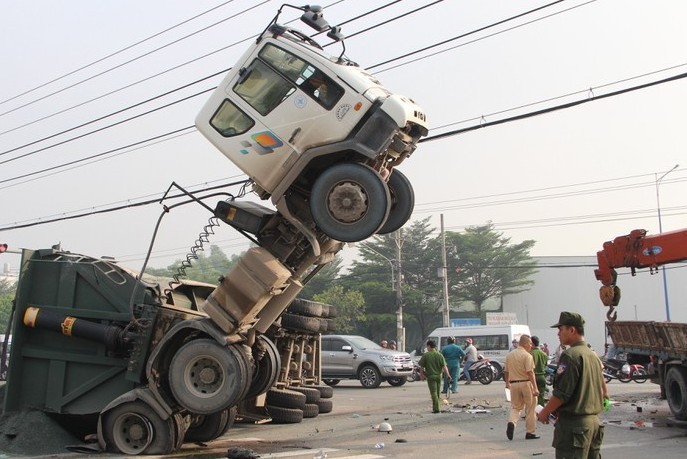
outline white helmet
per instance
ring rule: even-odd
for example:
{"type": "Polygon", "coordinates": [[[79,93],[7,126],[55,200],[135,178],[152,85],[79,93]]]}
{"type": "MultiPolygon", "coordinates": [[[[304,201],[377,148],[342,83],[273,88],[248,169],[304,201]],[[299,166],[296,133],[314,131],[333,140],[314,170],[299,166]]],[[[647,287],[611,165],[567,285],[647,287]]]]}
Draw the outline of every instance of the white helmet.
{"type": "Polygon", "coordinates": [[[381,432],[385,432],[389,433],[393,430],[391,425],[387,422],[381,422],[383,423],[379,424],[378,431],[381,432]]]}

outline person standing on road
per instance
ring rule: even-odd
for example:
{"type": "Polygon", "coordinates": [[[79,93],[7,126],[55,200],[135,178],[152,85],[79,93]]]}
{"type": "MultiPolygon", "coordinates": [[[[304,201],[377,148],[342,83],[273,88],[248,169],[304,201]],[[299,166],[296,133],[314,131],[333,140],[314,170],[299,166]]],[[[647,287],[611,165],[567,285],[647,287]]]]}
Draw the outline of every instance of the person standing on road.
{"type": "Polygon", "coordinates": [[[465,343],[465,347],[464,351],[466,356],[463,371],[466,380],[466,384],[471,384],[471,379],[469,370],[473,363],[478,360],[477,350],[473,343],[472,338],[466,338],[465,343]]]}
{"type": "Polygon", "coordinates": [[[433,409],[433,413],[440,413],[440,402],[439,395],[442,373],[446,375],[446,377],[450,382],[451,378],[444,356],[436,350],[436,343],[432,340],[427,340],[427,351],[422,356],[419,362],[420,367],[423,375],[427,381],[432,401],[433,409]]]}
{"type": "Polygon", "coordinates": [[[509,352],[511,352],[517,348],[518,346],[518,341],[517,339],[513,339],[511,345],[510,349],[509,347],[509,352]]]}
{"type": "Polygon", "coordinates": [[[605,402],[608,397],[600,359],[586,343],[584,337],[584,320],[580,314],[565,311],[560,314],[558,322],[551,328],[558,328],[558,334],[561,344],[569,347],[561,354],[553,385],[553,395],[538,416],[540,422],[548,424],[550,414],[557,418],[552,445],[556,452],[556,459],[577,458],[597,459],[601,457],[600,451],[605,429],[600,423],[598,415],[604,408],[605,402]]]}
{"type": "Polygon", "coordinates": [[[536,439],[541,438],[535,434],[536,426],[535,403],[539,392],[537,388],[534,371],[534,360],[530,352],[532,348],[532,342],[529,335],[523,334],[520,338],[518,347],[507,355],[504,367],[504,377],[505,385],[511,392],[511,409],[506,432],[508,440],[512,440],[515,427],[524,406],[526,413],[526,430],[525,439],[536,439]]]}
{"type": "Polygon", "coordinates": [[[453,394],[457,393],[457,388],[458,374],[460,367],[460,361],[466,354],[459,346],[455,344],[455,337],[448,337],[447,340],[448,344],[442,348],[441,353],[445,358],[450,375],[450,378],[444,378],[442,394],[447,394],[449,387],[450,382],[450,389],[453,394]]]}
{"type": "Polygon", "coordinates": [[[539,347],[540,339],[536,336],[531,336],[532,346],[531,354],[534,360],[535,366],[534,370],[536,383],[539,393],[537,400],[538,405],[544,406],[546,402],[545,396],[546,390],[546,370],[548,362],[548,355],[541,349],[539,347]]]}

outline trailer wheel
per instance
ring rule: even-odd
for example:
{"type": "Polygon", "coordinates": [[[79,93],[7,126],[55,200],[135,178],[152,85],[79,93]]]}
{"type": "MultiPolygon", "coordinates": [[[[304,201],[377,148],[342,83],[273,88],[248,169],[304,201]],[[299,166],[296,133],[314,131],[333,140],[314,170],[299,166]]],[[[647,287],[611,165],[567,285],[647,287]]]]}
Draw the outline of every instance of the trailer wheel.
{"type": "Polygon", "coordinates": [[[286,389],[298,392],[305,395],[306,399],[306,404],[315,404],[321,397],[320,391],[314,388],[301,386],[290,386],[286,389]]]}
{"type": "Polygon", "coordinates": [[[405,175],[395,169],[391,173],[387,184],[390,191],[391,203],[389,215],[382,227],[377,233],[382,234],[392,233],[402,227],[410,218],[414,209],[414,191],[410,182],[405,175]]]}
{"type": "Polygon", "coordinates": [[[248,380],[245,367],[238,360],[235,354],[227,347],[220,346],[217,342],[209,339],[196,339],[185,344],[179,349],[172,360],[169,371],[169,384],[176,401],[183,407],[195,414],[212,414],[223,410],[234,404],[244,395],[248,385],[248,380]]]}
{"type": "Polygon", "coordinates": [[[279,352],[275,344],[264,335],[260,335],[257,339],[263,343],[265,351],[261,358],[256,359],[256,366],[249,389],[245,398],[254,398],[266,392],[276,384],[281,366],[281,360],[279,352]]]}
{"type": "Polygon", "coordinates": [[[286,312],[293,314],[296,314],[313,317],[323,317],[323,304],[297,298],[289,305],[286,312]]]}
{"type": "Polygon", "coordinates": [[[268,391],[266,395],[266,399],[265,403],[268,405],[277,406],[287,408],[291,408],[304,409],[306,402],[306,395],[297,391],[285,389],[279,389],[273,388],[268,391]]]}
{"type": "Polygon", "coordinates": [[[330,399],[320,399],[317,403],[318,408],[320,414],[328,413],[332,411],[333,409],[333,401],[330,399]]]}
{"type": "Polygon", "coordinates": [[[164,421],[146,402],[138,400],[124,403],[102,414],[103,436],[107,450],[114,453],[121,453],[131,455],[145,454],[166,455],[173,452],[175,443],[174,424],[172,416],[164,421]]]}
{"type": "Polygon", "coordinates": [[[671,411],[678,420],[687,421],[687,369],[678,366],[674,366],[668,370],[665,381],[666,397],[671,411]]]}
{"type": "Polygon", "coordinates": [[[303,410],[303,417],[306,418],[313,418],[318,416],[320,411],[319,410],[319,399],[318,402],[314,403],[306,403],[306,404],[303,410]]]}
{"type": "Polygon", "coordinates": [[[344,242],[355,242],[364,240],[376,233],[388,217],[390,209],[390,197],[389,188],[378,173],[368,166],[355,163],[340,163],[325,170],[317,179],[312,188],[310,198],[310,210],[316,225],[327,235],[333,239],[344,242]]]}
{"type": "Polygon", "coordinates": [[[229,409],[207,415],[201,415],[193,416],[193,419],[186,433],[184,440],[186,442],[205,442],[213,440],[219,437],[225,432],[224,428],[228,425],[229,409]]]}
{"type": "Polygon", "coordinates": [[[298,423],[302,422],[303,418],[303,410],[299,409],[291,408],[286,408],[270,405],[266,405],[265,408],[274,423],[298,423]]]}
{"type": "Polygon", "coordinates": [[[319,333],[327,324],[326,319],[322,319],[318,317],[310,317],[286,313],[283,313],[281,319],[281,323],[284,328],[314,333],[319,333]]]}
{"type": "Polygon", "coordinates": [[[323,379],[322,382],[331,387],[333,387],[340,383],[340,380],[338,379],[323,379]]]}
{"type": "Polygon", "coordinates": [[[320,397],[321,399],[325,399],[332,398],[334,394],[334,391],[332,387],[328,385],[310,385],[306,387],[317,389],[320,393],[320,397]]]}

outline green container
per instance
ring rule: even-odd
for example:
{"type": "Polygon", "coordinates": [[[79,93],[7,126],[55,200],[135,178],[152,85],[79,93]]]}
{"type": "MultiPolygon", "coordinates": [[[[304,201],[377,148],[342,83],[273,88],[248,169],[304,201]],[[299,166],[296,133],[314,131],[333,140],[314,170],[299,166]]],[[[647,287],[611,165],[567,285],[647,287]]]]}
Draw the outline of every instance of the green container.
{"type": "Polygon", "coordinates": [[[35,409],[52,413],[82,415],[99,413],[110,401],[145,382],[145,363],[149,354],[160,303],[158,286],[144,283],[112,261],[50,250],[24,250],[22,260],[12,327],[12,344],[4,406],[5,412],[35,409]],[[123,333],[129,344],[117,347],[90,339],[65,335],[71,329],[63,324],[50,329],[29,327],[24,324],[24,315],[28,307],[35,307],[47,315],[70,317],[64,324],[76,321],[89,321],[87,325],[123,333]]]}

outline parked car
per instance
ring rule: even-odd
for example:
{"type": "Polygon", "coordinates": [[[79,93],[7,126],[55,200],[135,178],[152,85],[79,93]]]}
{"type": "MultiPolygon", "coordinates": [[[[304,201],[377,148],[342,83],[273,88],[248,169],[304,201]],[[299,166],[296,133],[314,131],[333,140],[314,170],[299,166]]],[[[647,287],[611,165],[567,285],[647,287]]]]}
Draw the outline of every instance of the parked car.
{"type": "Polygon", "coordinates": [[[365,388],[377,388],[383,380],[394,386],[402,386],[413,373],[413,363],[409,353],[387,349],[364,337],[353,335],[326,335],[321,337],[322,343],[321,362],[322,379],[326,384],[333,386],[339,383],[341,379],[358,379],[365,388]]]}

